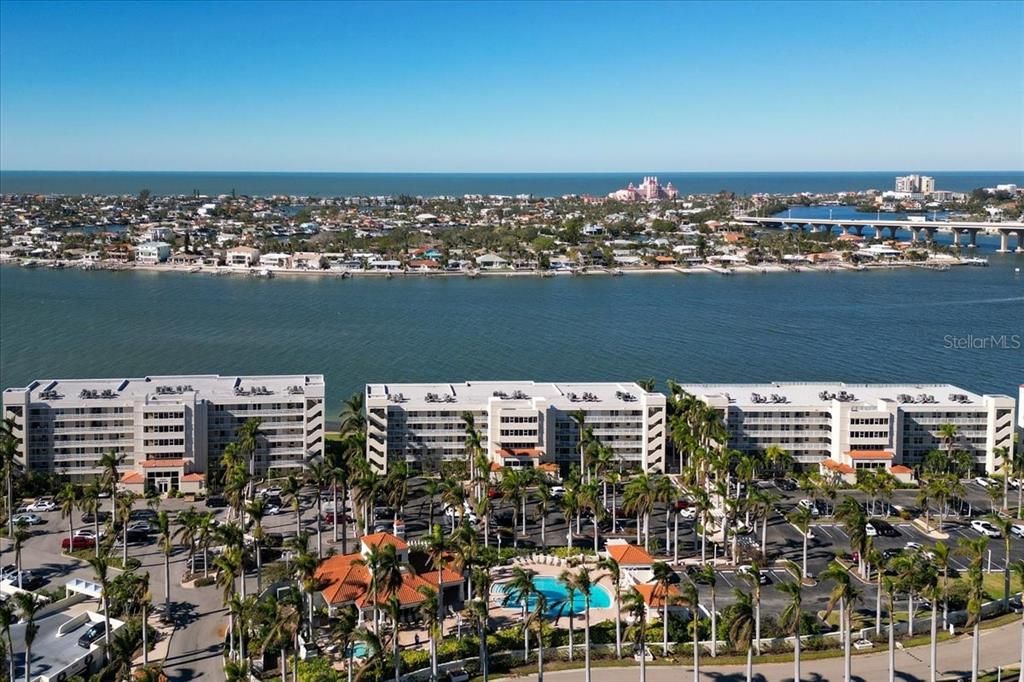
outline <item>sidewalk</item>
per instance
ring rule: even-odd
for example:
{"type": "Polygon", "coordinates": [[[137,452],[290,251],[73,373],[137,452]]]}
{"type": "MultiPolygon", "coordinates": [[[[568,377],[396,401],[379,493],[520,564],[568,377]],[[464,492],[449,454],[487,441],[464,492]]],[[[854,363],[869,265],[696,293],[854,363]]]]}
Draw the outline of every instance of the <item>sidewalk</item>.
{"type": "MultiPolygon", "coordinates": [[[[1020,662],[1021,626],[1019,622],[994,629],[981,631],[980,670],[987,670],[1020,662]]],[[[970,678],[972,637],[962,636],[956,639],[940,643],[937,650],[939,679],[970,678]]],[[[909,649],[897,650],[895,654],[896,678],[902,682],[926,681],[930,678],[928,645],[909,649]]],[[[852,661],[852,679],[870,682],[888,680],[888,650],[884,646],[872,654],[854,655],[852,661]]],[[[802,661],[801,678],[817,682],[843,682],[843,657],[832,658],[802,661]]],[[[708,655],[701,660],[701,679],[725,682],[745,680],[745,665],[716,666],[708,655]]],[[[680,682],[694,679],[692,666],[664,666],[650,665],[646,672],[648,682],[680,682]]],[[[754,665],[754,679],[764,682],[793,682],[793,662],[754,665]]],[[[624,669],[620,667],[592,668],[592,682],[622,682],[639,677],[638,665],[624,669]]],[[[545,672],[545,678],[554,677],[562,681],[583,680],[583,669],[545,672]]],[[[537,677],[535,673],[517,677],[516,682],[536,682],[537,677]]]]}

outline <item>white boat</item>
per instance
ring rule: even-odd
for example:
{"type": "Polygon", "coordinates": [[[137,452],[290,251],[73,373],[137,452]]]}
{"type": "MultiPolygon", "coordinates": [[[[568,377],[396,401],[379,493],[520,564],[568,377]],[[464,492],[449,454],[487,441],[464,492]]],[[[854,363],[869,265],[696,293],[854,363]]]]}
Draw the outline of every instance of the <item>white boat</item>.
{"type": "Polygon", "coordinates": [[[271,279],[274,275],[272,271],[266,268],[261,269],[252,271],[252,275],[256,277],[271,279]]]}

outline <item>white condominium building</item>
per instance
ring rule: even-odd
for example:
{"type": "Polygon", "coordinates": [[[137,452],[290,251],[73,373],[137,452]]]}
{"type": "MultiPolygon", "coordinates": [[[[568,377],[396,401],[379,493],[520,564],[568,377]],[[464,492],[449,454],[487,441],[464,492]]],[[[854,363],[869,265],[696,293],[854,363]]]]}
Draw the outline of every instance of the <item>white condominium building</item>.
{"type": "Polygon", "coordinates": [[[681,388],[723,413],[729,436],[729,447],[744,452],[760,452],[775,444],[790,452],[796,461],[806,467],[820,466],[849,477],[858,468],[885,468],[899,474],[910,474],[910,468],[921,463],[929,451],[945,449],[939,431],[942,424],[955,424],[959,433],[955,448],[971,453],[977,469],[992,473],[1001,465],[995,450],[1003,448],[1012,453],[1013,442],[1015,399],[1004,395],[979,395],[948,384],[864,384],[783,382],[764,384],[685,384],[681,388]]]}
{"type": "Polygon", "coordinates": [[[386,471],[389,461],[403,460],[426,469],[436,469],[442,460],[462,460],[466,458],[464,413],[472,414],[482,445],[493,465],[513,467],[556,466],[579,461],[579,429],[572,415],[582,410],[585,426],[592,428],[594,437],[611,449],[622,462],[657,472],[665,470],[666,404],[664,395],[646,392],[635,383],[541,383],[529,381],[488,381],[451,384],[367,384],[366,407],[368,420],[367,458],[378,471],[386,471]]]}
{"type": "Polygon", "coordinates": [[[324,381],[322,375],[262,376],[193,375],[189,376],[157,376],[130,379],[38,380],[23,388],[9,388],[3,391],[3,417],[13,419],[19,436],[18,461],[29,469],[58,473],[79,481],[101,474],[99,459],[108,451],[126,456],[120,469],[122,486],[139,493],[148,486],[164,493],[172,488],[191,493],[202,489],[211,464],[215,467],[226,445],[236,439],[239,428],[252,417],[261,419],[255,461],[258,474],[281,472],[303,466],[306,457],[324,453],[324,381]]]}

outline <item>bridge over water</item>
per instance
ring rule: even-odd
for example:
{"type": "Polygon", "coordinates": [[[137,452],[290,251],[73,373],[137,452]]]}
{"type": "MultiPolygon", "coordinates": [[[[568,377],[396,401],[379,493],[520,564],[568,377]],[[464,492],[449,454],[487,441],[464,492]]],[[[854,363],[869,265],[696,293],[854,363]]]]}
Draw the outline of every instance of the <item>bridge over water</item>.
{"type": "Polygon", "coordinates": [[[770,217],[740,216],[733,220],[748,225],[758,225],[769,228],[805,230],[812,232],[831,232],[837,228],[844,236],[852,231],[859,236],[863,236],[865,228],[872,228],[874,239],[883,240],[884,231],[888,229],[891,239],[895,239],[898,229],[910,230],[912,242],[916,242],[922,239],[932,243],[936,231],[950,231],[953,236],[953,246],[976,247],[977,233],[982,232],[998,234],[1000,238],[999,252],[1010,252],[1010,235],[1016,236],[1016,252],[1024,252],[1024,222],[968,222],[892,220],[878,218],[861,220],[841,219],[797,218],[780,216],[770,217]],[[966,238],[966,245],[960,242],[966,238]]]}

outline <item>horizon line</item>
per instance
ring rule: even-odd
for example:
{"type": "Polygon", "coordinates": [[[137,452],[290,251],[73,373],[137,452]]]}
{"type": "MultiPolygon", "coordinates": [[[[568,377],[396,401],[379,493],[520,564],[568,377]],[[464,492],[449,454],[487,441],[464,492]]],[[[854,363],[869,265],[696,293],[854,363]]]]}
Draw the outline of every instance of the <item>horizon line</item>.
{"type": "Polygon", "coordinates": [[[656,170],[604,170],[600,171],[576,170],[539,171],[535,170],[488,171],[470,170],[374,170],[252,170],[222,169],[212,170],[178,169],[147,170],[137,169],[50,169],[0,168],[0,173],[145,173],[164,174],[183,173],[206,174],[334,174],[365,175],[575,175],[593,175],[661,173],[694,174],[727,174],[731,173],[770,174],[805,173],[809,174],[826,173],[860,174],[881,173],[925,173],[1024,173],[1024,168],[958,168],[926,169],[916,168],[912,170],[887,168],[858,170],[819,169],[813,170],[656,170]]]}

